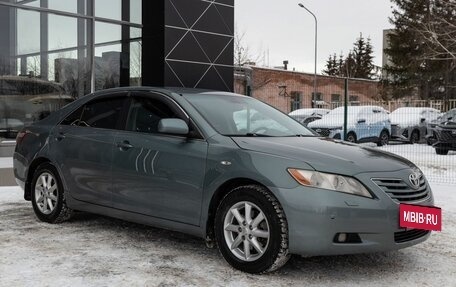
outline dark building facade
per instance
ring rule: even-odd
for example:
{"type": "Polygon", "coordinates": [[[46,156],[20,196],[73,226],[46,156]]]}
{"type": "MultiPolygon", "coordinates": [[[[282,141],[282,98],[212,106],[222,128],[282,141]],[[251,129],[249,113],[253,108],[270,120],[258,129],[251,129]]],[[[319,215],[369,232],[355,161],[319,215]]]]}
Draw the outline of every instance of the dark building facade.
{"type": "Polygon", "coordinates": [[[19,128],[40,119],[70,101],[95,91],[113,87],[142,85],[191,87],[233,91],[233,48],[234,0],[51,0],[0,0],[0,118],[0,137],[13,137],[19,128]]]}

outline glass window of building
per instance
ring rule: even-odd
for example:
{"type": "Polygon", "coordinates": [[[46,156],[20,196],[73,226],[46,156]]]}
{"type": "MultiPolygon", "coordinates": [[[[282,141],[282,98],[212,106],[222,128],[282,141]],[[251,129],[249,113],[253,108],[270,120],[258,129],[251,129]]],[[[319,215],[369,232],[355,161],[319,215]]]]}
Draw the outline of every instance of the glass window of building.
{"type": "Polygon", "coordinates": [[[0,44],[0,141],[5,138],[14,138],[19,130],[24,126],[44,118],[52,112],[61,108],[69,102],[99,89],[141,84],[142,49],[141,0],[46,0],[24,1],[0,1],[0,35],[5,39],[0,44]],[[23,10],[21,6],[28,6],[23,10]],[[121,20],[123,25],[119,25],[121,20]]]}

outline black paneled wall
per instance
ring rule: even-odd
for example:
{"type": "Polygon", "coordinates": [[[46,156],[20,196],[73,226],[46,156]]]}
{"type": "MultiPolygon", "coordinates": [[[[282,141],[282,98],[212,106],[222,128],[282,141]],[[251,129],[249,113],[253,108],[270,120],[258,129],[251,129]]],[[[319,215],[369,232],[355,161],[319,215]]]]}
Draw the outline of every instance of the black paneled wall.
{"type": "Polygon", "coordinates": [[[233,40],[234,26],[234,0],[163,0],[157,1],[143,0],[143,84],[157,86],[172,86],[194,88],[202,88],[229,91],[233,91],[233,50],[234,44],[233,40]]]}

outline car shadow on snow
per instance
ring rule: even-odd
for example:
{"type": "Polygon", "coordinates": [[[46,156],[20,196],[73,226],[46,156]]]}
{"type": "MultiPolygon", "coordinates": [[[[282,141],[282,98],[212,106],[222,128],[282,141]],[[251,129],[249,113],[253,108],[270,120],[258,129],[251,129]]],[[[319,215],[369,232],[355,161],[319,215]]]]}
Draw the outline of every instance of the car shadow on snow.
{"type": "MultiPolygon", "coordinates": [[[[391,251],[393,252],[350,255],[305,257],[293,255],[288,263],[284,267],[277,271],[270,274],[271,277],[291,276],[295,275],[301,277],[304,275],[310,277],[322,280],[350,278],[350,280],[365,279],[366,274],[370,274],[374,275],[380,273],[399,274],[408,270],[415,264],[414,256],[409,253],[401,251],[391,251]]],[[[127,237],[133,243],[139,243],[137,244],[152,242],[160,243],[160,248],[170,248],[185,251],[193,250],[198,257],[202,256],[208,256],[213,260],[220,261],[220,268],[232,268],[224,263],[223,259],[216,249],[208,249],[202,239],[189,235],[177,232],[152,227],[97,215],[82,212],[77,214],[68,224],[81,224],[86,227],[91,226],[104,231],[109,231],[122,232],[121,237],[127,237]]],[[[172,259],[171,255],[168,259],[172,259]]]]}
{"type": "Polygon", "coordinates": [[[55,237],[54,241],[62,240],[60,234],[78,241],[85,241],[85,252],[99,248],[108,250],[112,249],[121,249],[132,256],[131,260],[154,260],[153,264],[157,265],[158,270],[186,265],[188,269],[197,268],[193,266],[208,266],[214,276],[222,278],[229,274],[233,281],[239,278],[247,280],[283,280],[287,281],[304,280],[317,280],[321,282],[337,280],[344,282],[361,282],[369,278],[382,277],[386,274],[399,278],[415,267],[418,255],[410,252],[403,251],[383,253],[337,256],[325,256],[304,258],[299,256],[293,256],[287,265],[277,271],[262,277],[246,274],[231,268],[223,259],[217,250],[206,248],[204,241],[199,238],[189,235],[97,215],[78,211],[71,220],[59,225],[44,224],[36,219],[29,203],[24,203],[18,204],[9,204],[3,207],[0,213],[1,228],[30,238],[39,237],[39,232],[45,231],[48,237],[55,237]],[[153,259],[154,255],[159,258],[153,259]]]}

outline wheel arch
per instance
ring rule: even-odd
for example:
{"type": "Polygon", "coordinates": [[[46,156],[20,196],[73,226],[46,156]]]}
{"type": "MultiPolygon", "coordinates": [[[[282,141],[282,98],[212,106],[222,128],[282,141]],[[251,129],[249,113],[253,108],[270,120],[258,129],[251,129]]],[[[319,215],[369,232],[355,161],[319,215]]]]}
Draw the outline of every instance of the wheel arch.
{"type": "Polygon", "coordinates": [[[27,172],[27,176],[25,185],[24,190],[24,199],[28,201],[32,200],[31,199],[31,192],[32,188],[31,186],[34,174],[36,170],[41,164],[46,163],[52,164],[50,160],[48,158],[44,157],[39,157],[35,159],[34,159],[31,164],[30,164],[27,172]]]}
{"type": "Polygon", "coordinates": [[[218,187],[212,196],[209,204],[206,223],[205,232],[206,236],[206,240],[210,242],[214,240],[214,229],[215,217],[217,209],[221,201],[229,192],[235,188],[242,186],[249,185],[255,185],[260,186],[270,191],[265,185],[255,180],[247,178],[234,178],[229,180],[228,180],[218,187]]]}

